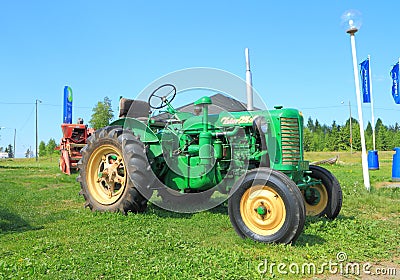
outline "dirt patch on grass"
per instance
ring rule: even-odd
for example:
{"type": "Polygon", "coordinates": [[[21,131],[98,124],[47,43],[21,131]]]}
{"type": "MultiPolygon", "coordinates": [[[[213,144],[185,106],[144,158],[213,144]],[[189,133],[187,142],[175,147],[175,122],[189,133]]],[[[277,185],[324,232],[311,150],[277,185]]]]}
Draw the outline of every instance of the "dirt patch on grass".
{"type": "Polygon", "coordinates": [[[373,185],[377,188],[400,188],[400,182],[392,182],[386,181],[388,182],[378,182],[373,185]]]}

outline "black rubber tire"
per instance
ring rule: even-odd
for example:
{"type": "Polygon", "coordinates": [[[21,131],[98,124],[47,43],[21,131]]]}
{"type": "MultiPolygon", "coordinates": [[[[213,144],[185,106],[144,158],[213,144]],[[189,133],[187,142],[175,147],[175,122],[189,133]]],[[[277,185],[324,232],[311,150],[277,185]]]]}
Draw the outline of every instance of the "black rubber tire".
{"type": "MultiPolygon", "coordinates": [[[[308,175],[313,179],[322,180],[322,185],[325,189],[327,191],[328,199],[326,207],[319,213],[314,214],[313,216],[324,217],[331,219],[335,219],[338,215],[341,209],[342,205],[342,192],[340,184],[334,175],[329,171],[323,167],[314,165],[310,165],[308,169],[312,172],[308,175]]],[[[307,207],[307,202],[303,196],[306,205],[307,207]]]]}
{"type": "Polygon", "coordinates": [[[138,191],[138,186],[146,184],[148,180],[151,176],[146,177],[151,169],[148,164],[143,143],[130,132],[124,130],[119,126],[111,126],[98,130],[89,137],[87,141],[87,145],[81,150],[82,158],[78,163],[79,171],[79,175],[77,179],[81,186],[81,190],[80,194],[86,199],[85,207],[89,207],[92,211],[111,212],[119,212],[126,214],[129,212],[142,212],[146,210],[147,206],[147,199],[138,191]],[[88,168],[96,168],[96,166],[88,166],[91,157],[96,150],[106,146],[111,147],[120,154],[123,155],[125,169],[127,169],[126,183],[122,193],[115,202],[105,204],[97,200],[95,195],[89,191],[94,188],[88,185],[89,183],[87,179],[89,172],[88,168]],[[129,153],[130,157],[126,158],[124,151],[127,147],[133,150],[129,153]],[[128,171],[133,172],[130,175],[128,171]]]}
{"type": "Polygon", "coordinates": [[[265,167],[260,167],[249,171],[240,178],[232,190],[231,196],[228,201],[228,211],[231,223],[238,235],[243,238],[250,238],[256,241],[266,243],[283,243],[285,244],[294,243],[303,230],[305,221],[305,208],[302,195],[296,184],[284,174],[278,171],[265,167]],[[257,185],[261,185],[269,187],[279,195],[283,202],[285,210],[285,218],[283,223],[274,234],[262,235],[255,232],[248,227],[243,219],[241,211],[241,201],[243,196],[251,187],[257,185]]]}

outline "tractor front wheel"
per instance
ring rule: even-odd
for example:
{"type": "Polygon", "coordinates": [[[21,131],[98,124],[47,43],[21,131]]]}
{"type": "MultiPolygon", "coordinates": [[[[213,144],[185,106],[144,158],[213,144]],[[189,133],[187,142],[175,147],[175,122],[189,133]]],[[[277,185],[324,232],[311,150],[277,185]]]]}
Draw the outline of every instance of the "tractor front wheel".
{"type": "Polygon", "coordinates": [[[283,243],[287,244],[295,241],[303,230],[305,219],[305,209],[301,193],[295,183],[284,174],[278,171],[264,167],[251,170],[242,176],[232,190],[233,192],[228,202],[228,209],[231,222],[238,235],[243,238],[247,237],[259,242],[270,243],[283,243]]]}
{"type": "Polygon", "coordinates": [[[130,133],[117,126],[110,126],[96,131],[87,141],[87,145],[81,150],[82,158],[78,164],[79,170],[79,175],[77,179],[81,185],[81,193],[86,201],[85,206],[90,208],[91,210],[117,212],[121,212],[125,214],[128,212],[143,212],[147,206],[147,201],[138,190],[137,186],[148,180],[144,171],[148,170],[147,162],[143,144],[130,133]],[[123,145],[128,139],[135,142],[143,148],[134,154],[130,152],[129,165],[133,160],[136,166],[128,167],[123,155],[123,145]],[[129,174],[128,169],[135,173],[129,174]],[[131,181],[133,176],[136,181],[131,181]]]}
{"type": "Polygon", "coordinates": [[[342,191],[339,183],[335,176],[326,169],[320,166],[310,165],[309,170],[312,172],[308,175],[312,178],[321,182],[320,184],[314,185],[303,191],[304,201],[305,203],[307,216],[316,216],[321,217],[325,216],[330,219],[335,219],[338,215],[341,209],[342,203],[342,191]]]}

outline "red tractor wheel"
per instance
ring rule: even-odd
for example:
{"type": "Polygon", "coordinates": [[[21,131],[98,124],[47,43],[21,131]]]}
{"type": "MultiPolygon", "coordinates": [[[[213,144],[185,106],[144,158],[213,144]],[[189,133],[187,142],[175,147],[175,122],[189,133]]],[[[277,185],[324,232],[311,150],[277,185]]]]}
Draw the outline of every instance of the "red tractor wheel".
{"type": "Polygon", "coordinates": [[[61,153],[59,161],[59,167],[61,172],[65,173],[65,161],[61,153]]]}
{"type": "Polygon", "coordinates": [[[64,173],[68,175],[70,175],[70,160],[69,155],[67,150],[61,150],[61,152],[59,164],[60,170],[64,173]]]}

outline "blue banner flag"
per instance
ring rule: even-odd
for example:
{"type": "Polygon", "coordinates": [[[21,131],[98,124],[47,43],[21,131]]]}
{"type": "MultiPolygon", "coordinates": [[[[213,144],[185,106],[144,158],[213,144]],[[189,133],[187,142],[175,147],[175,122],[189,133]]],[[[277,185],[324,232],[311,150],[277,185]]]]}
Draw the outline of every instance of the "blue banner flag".
{"type": "Polygon", "coordinates": [[[396,104],[400,104],[400,99],[399,90],[398,85],[399,87],[399,62],[397,62],[393,67],[390,73],[391,77],[393,81],[392,88],[392,95],[394,100],[396,104]]]}
{"type": "Polygon", "coordinates": [[[369,67],[370,67],[369,63],[369,59],[365,59],[360,65],[361,65],[361,71],[360,69],[362,83],[363,101],[363,103],[371,103],[371,88],[369,71],[369,67]]]}
{"type": "Polygon", "coordinates": [[[70,124],[72,123],[72,101],[73,99],[72,94],[72,90],[69,86],[65,86],[64,89],[64,98],[63,117],[63,123],[70,124]]]}

